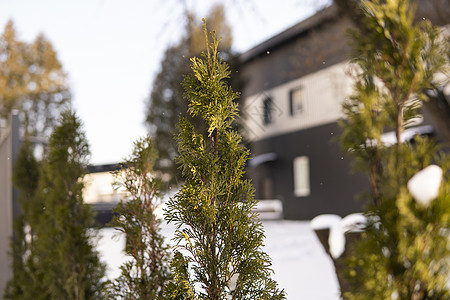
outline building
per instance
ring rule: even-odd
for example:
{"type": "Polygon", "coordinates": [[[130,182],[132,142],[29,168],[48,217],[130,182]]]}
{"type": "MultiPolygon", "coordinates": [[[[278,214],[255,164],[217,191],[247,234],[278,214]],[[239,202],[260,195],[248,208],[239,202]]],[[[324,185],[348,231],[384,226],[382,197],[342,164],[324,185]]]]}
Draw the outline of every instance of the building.
{"type": "Polygon", "coordinates": [[[112,209],[116,206],[119,201],[127,199],[128,195],[122,187],[115,188],[112,184],[116,181],[113,175],[113,171],[119,170],[120,166],[119,164],[107,164],[103,165],[92,165],[88,167],[88,174],[84,177],[85,187],[83,191],[83,198],[84,202],[92,206],[92,208],[95,213],[96,224],[100,226],[106,226],[112,219],[112,209]]]}
{"type": "Polygon", "coordinates": [[[344,216],[348,214],[361,211],[364,204],[356,200],[356,196],[370,187],[364,174],[355,174],[351,172],[351,160],[343,151],[336,139],[341,131],[337,121],[343,117],[341,105],[352,92],[353,79],[350,75],[352,68],[349,62],[350,54],[348,29],[354,28],[354,24],[347,14],[341,12],[335,3],[323,10],[240,55],[240,73],[243,84],[241,109],[243,118],[244,136],[249,143],[253,158],[248,165],[247,174],[252,180],[256,190],[255,197],[261,200],[278,199],[282,202],[284,219],[311,219],[320,214],[332,213],[344,216]]]}
{"type": "Polygon", "coordinates": [[[239,56],[242,66],[239,71],[244,81],[243,97],[244,101],[243,105],[245,136],[249,143],[253,158],[249,163],[247,173],[253,181],[258,199],[277,199],[282,201],[284,218],[289,219],[311,219],[321,213],[335,213],[344,215],[361,210],[361,204],[354,200],[355,194],[367,188],[368,184],[363,175],[350,175],[350,160],[342,151],[339,144],[335,139],[341,131],[336,121],[342,117],[341,104],[352,91],[352,79],[346,74],[349,70],[348,59],[348,46],[345,41],[347,28],[352,26],[351,21],[338,12],[338,8],[334,4],[239,56]]]}

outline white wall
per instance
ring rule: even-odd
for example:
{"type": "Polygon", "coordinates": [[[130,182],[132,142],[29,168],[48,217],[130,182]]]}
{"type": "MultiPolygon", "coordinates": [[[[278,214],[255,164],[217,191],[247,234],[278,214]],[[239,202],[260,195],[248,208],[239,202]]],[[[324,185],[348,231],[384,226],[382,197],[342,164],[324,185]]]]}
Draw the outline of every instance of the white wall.
{"type": "Polygon", "coordinates": [[[112,187],[112,184],[115,180],[113,176],[110,172],[100,172],[98,173],[94,173],[88,174],[84,177],[85,187],[83,191],[83,199],[85,203],[111,202],[118,202],[126,198],[126,194],[123,188],[116,190],[112,187]]]}
{"type": "Polygon", "coordinates": [[[349,64],[345,62],[324,69],[268,90],[259,93],[246,98],[244,106],[242,109],[243,115],[243,121],[246,132],[247,138],[254,141],[278,135],[292,132],[325,124],[335,121],[343,116],[341,106],[343,101],[351,94],[353,81],[348,74],[349,70],[349,64]],[[291,117],[290,110],[290,99],[289,101],[290,90],[301,86],[304,99],[304,111],[291,117]],[[267,125],[263,125],[263,102],[267,97],[271,97],[273,102],[273,120],[271,124],[267,125]]]}

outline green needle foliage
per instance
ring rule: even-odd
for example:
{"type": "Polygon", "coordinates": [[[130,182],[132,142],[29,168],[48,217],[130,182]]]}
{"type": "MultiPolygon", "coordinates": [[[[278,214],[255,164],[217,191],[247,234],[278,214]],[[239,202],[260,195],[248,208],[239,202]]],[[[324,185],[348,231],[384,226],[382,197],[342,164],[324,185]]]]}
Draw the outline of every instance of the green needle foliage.
{"type": "Polygon", "coordinates": [[[167,286],[166,299],[284,299],[284,292],[279,289],[276,282],[270,278],[272,272],[270,259],[268,255],[262,251],[264,236],[263,227],[256,213],[251,211],[258,202],[253,197],[254,189],[249,181],[243,179],[244,168],[250,152],[241,145],[241,136],[231,128],[232,122],[238,115],[237,95],[224,81],[231,75],[228,66],[220,58],[218,51],[219,42],[213,32],[209,41],[206,26],[204,32],[207,43],[207,50],[202,59],[196,58],[191,59],[192,74],[184,80],[185,96],[189,102],[189,112],[191,116],[201,118],[206,126],[208,133],[201,134],[185,117],[179,120],[178,148],[179,154],[178,160],[185,182],[178,194],[167,203],[166,220],[175,224],[177,229],[174,239],[176,243],[175,254],[171,263],[175,279],[167,286]]]}
{"type": "Polygon", "coordinates": [[[131,259],[121,266],[121,275],[109,285],[109,295],[115,299],[157,299],[161,298],[164,284],[170,279],[169,258],[168,246],[164,244],[164,237],[159,233],[161,221],[156,218],[155,211],[158,204],[160,180],[154,177],[154,165],[157,158],[157,153],[150,137],[138,139],[134,144],[134,148],[130,157],[124,161],[122,168],[114,173],[116,179],[115,188],[125,188],[130,198],[126,201],[121,201],[114,210],[115,215],[111,225],[126,235],[126,253],[131,259]]]}
{"type": "Polygon", "coordinates": [[[35,273],[31,275],[40,287],[34,293],[34,299],[100,299],[103,287],[102,279],[104,275],[104,267],[101,263],[92,243],[93,234],[89,227],[94,224],[93,214],[90,207],[83,202],[82,195],[84,185],[82,180],[86,170],[89,151],[87,142],[79,120],[73,112],[67,110],[61,114],[60,123],[53,131],[50,137],[46,156],[42,167],[36,194],[36,203],[42,203],[36,225],[32,228],[33,240],[31,252],[34,258],[35,273]]]}
{"type": "Polygon", "coordinates": [[[344,295],[346,299],[448,299],[450,295],[446,283],[448,279],[450,258],[449,236],[450,214],[450,204],[448,172],[450,160],[446,155],[440,152],[431,139],[416,136],[413,141],[401,141],[402,133],[409,127],[413,126],[420,116],[419,111],[425,99],[424,90],[438,84],[436,74],[448,74],[448,63],[449,43],[427,19],[413,24],[415,6],[407,0],[361,1],[365,29],[364,34],[354,33],[355,60],[357,76],[354,95],[344,104],[345,120],[341,123],[343,127],[342,144],[355,158],[355,166],[368,174],[371,187],[369,197],[373,204],[368,208],[367,215],[370,220],[362,239],[354,245],[349,263],[348,276],[353,286],[352,291],[344,295]],[[433,163],[440,165],[444,174],[438,197],[427,207],[418,204],[406,188],[408,180],[419,171],[433,163]],[[382,135],[387,131],[394,131],[396,143],[389,145],[383,144],[382,135]]]}
{"type": "MultiPolygon", "coordinates": [[[[186,117],[194,124],[198,125],[198,130],[206,130],[200,126],[202,122],[196,118],[192,118],[187,112],[188,104],[183,98],[183,88],[180,83],[190,71],[190,63],[189,58],[200,54],[206,48],[203,39],[202,23],[196,20],[195,15],[187,11],[185,17],[186,29],[179,42],[166,49],[161,65],[161,69],[153,82],[152,90],[147,103],[146,121],[149,131],[154,138],[155,147],[158,151],[158,159],[155,165],[155,169],[160,172],[163,180],[163,189],[179,188],[182,182],[181,173],[176,164],[176,158],[178,154],[176,141],[172,138],[177,129],[178,120],[180,116],[186,117]]],[[[231,28],[227,23],[223,4],[212,5],[207,18],[213,21],[208,24],[209,30],[215,30],[222,38],[220,51],[223,57],[227,57],[228,61],[233,62],[233,54],[231,50],[232,39],[231,28]]]]}

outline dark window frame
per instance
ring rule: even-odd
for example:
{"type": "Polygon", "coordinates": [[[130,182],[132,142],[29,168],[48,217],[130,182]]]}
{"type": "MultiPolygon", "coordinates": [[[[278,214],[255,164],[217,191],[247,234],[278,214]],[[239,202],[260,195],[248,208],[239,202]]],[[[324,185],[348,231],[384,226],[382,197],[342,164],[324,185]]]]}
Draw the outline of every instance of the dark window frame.
{"type": "Polygon", "coordinates": [[[298,86],[289,90],[289,101],[290,115],[292,116],[303,113],[305,109],[304,105],[304,101],[303,97],[300,99],[301,103],[301,109],[299,110],[294,110],[294,93],[295,93],[299,91],[301,92],[303,89],[303,87],[302,86],[298,86]]]}
{"type": "Polygon", "coordinates": [[[273,120],[273,102],[272,97],[266,97],[263,101],[263,124],[267,126],[267,125],[272,124],[273,120]]]}

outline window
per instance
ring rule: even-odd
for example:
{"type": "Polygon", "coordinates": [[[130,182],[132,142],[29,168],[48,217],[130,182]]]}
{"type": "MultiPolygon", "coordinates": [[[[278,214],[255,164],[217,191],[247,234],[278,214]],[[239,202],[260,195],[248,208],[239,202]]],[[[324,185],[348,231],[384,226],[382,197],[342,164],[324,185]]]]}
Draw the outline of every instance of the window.
{"type": "Polygon", "coordinates": [[[265,98],[263,101],[263,124],[266,125],[271,124],[273,120],[272,111],[273,113],[273,105],[272,100],[269,96],[269,98],[265,98]]]}
{"type": "Polygon", "coordinates": [[[301,156],[295,158],[293,162],[294,180],[294,195],[298,197],[307,196],[310,194],[310,183],[309,158],[306,156],[301,156]]]}
{"type": "Polygon", "coordinates": [[[300,113],[304,111],[304,106],[303,91],[301,87],[297,87],[297,88],[290,90],[289,100],[290,102],[290,113],[292,116],[300,113]]]}

